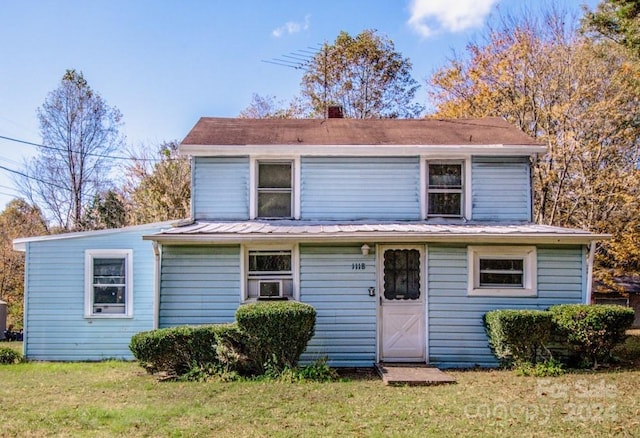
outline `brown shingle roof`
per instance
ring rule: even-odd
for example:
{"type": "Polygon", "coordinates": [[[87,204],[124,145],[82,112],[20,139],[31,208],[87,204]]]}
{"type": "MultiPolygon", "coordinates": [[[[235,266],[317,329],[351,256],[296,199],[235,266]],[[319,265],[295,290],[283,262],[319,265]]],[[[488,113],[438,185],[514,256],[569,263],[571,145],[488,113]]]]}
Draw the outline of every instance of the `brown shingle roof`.
{"type": "Polygon", "coordinates": [[[489,145],[497,144],[508,145],[539,145],[540,143],[503,119],[497,118],[436,120],[430,119],[243,119],[202,117],[182,142],[183,145],[365,145],[489,145]]]}

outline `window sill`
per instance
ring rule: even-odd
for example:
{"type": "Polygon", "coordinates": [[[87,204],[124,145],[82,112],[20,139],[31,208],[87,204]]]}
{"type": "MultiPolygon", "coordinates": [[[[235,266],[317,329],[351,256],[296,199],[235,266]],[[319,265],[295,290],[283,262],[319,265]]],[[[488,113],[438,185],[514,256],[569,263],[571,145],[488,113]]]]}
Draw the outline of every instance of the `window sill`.
{"type": "Polygon", "coordinates": [[[476,288],[468,290],[468,296],[489,297],[537,297],[537,291],[532,289],[514,288],[476,288]]]}
{"type": "Polygon", "coordinates": [[[253,298],[248,298],[241,302],[244,304],[258,302],[263,302],[282,301],[294,301],[296,300],[292,297],[277,297],[269,298],[265,297],[261,298],[251,297],[253,298]]]}
{"type": "Polygon", "coordinates": [[[132,319],[134,315],[122,314],[92,314],[88,315],[84,315],[85,320],[86,319],[132,319]]]}

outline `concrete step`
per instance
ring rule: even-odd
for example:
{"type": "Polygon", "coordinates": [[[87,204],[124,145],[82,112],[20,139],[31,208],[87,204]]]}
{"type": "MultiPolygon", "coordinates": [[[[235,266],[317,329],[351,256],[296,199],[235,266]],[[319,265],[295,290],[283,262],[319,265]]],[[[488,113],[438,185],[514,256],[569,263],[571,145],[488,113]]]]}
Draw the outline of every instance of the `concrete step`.
{"type": "Polygon", "coordinates": [[[375,368],[385,384],[398,386],[402,385],[417,386],[425,386],[456,383],[456,379],[437,368],[424,364],[404,363],[376,363],[375,368]]]}

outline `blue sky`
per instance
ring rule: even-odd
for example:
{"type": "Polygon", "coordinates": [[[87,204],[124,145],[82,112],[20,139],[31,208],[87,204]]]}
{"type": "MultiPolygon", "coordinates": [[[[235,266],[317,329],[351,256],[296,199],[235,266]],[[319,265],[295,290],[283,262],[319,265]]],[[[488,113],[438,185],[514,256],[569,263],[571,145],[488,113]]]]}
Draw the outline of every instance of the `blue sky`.
{"type": "MultiPolygon", "coordinates": [[[[263,62],[332,41],[342,29],[354,35],[365,29],[374,29],[394,41],[396,49],[413,62],[413,77],[421,83],[436,69],[444,65],[453,50],[462,52],[467,42],[475,37],[492,14],[527,4],[527,0],[266,0],[203,1],[165,0],[76,0],[18,1],[0,0],[0,136],[41,143],[36,114],[49,92],[56,89],[66,69],[82,71],[89,84],[112,106],[119,108],[124,117],[124,132],[130,145],[155,149],[162,141],[181,140],[201,116],[234,117],[250,103],[252,94],[273,95],[287,101],[299,91],[301,71],[263,62]]],[[[20,170],[23,161],[38,152],[35,147],[0,139],[0,166],[20,170]]],[[[17,194],[7,171],[0,169],[0,209],[17,194]]],[[[594,8],[598,0],[565,0],[563,5],[578,12],[582,3],[594,8]]],[[[426,104],[426,92],[422,86],[418,99],[426,104]]]]}

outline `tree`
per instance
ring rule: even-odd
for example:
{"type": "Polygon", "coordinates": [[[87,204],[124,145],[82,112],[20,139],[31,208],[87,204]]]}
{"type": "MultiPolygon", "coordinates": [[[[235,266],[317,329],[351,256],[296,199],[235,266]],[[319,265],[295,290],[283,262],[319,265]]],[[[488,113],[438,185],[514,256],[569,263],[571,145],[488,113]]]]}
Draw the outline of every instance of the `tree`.
{"type": "Polygon", "coordinates": [[[536,221],[540,223],[578,227],[598,232],[611,232],[615,239],[600,246],[599,261],[602,266],[636,271],[640,270],[640,257],[627,252],[623,247],[640,238],[640,227],[628,223],[640,214],[640,180],[637,168],[640,139],[640,121],[636,117],[639,102],[634,83],[630,80],[628,56],[608,43],[581,38],[566,16],[552,10],[541,22],[529,17],[518,18],[506,17],[499,28],[490,28],[484,44],[469,43],[466,59],[454,59],[429,79],[430,95],[437,109],[433,117],[473,117],[496,116],[505,118],[548,145],[548,153],[535,162],[534,179],[537,195],[535,209],[536,221]]]}
{"type": "Polygon", "coordinates": [[[83,229],[92,230],[116,228],[122,227],[127,225],[126,210],[125,202],[122,195],[111,189],[104,192],[102,192],[95,195],[93,201],[89,208],[85,209],[82,221],[82,225],[83,229]]]}
{"type": "Polygon", "coordinates": [[[42,235],[48,233],[46,222],[40,210],[22,199],[13,199],[0,214],[0,300],[8,302],[9,323],[17,328],[22,326],[24,277],[24,255],[13,250],[13,239],[24,237],[42,235]]]}
{"type": "Polygon", "coordinates": [[[412,101],[420,85],[411,76],[411,62],[395,50],[394,44],[390,39],[379,35],[373,30],[366,30],[354,37],[343,31],[338,36],[333,44],[324,44],[322,48],[312,59],[302,80],[301,87],[302,101],[311,108],[312,116],[325,116],[328,105],[339,105],[343,107],[345,116],[350,118],[417,117],[422,111],[424,107],[412,101]]]}
{"type": "Polygon", "coordinates": [[[248,107],[240,112],[239,118],[256,119],[265,119],[269,118],[276,119],[299,118],[303,118],[306,113],[299,99],[295,98],[287,105],[282,101],[278,101],[275,96],[269,95],[262,96],[255,93],[252,96],[252,100],[248,107]]]}
{"type": "Polygon", "coordinates": [[[612,41],[630,50],[636,57],[640,58],[640,3],[636,0],[602,0],[594,12],[585,8],[585,15],[582,20],[583,30],[588,34],[595,37],[603,37],[612,41]]]}
{"type": "Polygon", "coordinates": [[[190,195],[191,173],[189,160],[178,156],[178,145],[175,141],[163,144],[160,148],[160,161],[152,165],[148,165],[153,160],[146,156],[139,157],[130,165],[126,167],[127,182],[124,190],[128,197],[128,222],[132,224],[141,224],[190,217],[190,195]]]}
{"type": "Polygon", "coordinates": [[[18,181],[21,192],[36,204],[41,206],[65,230],[75,230],[82,229],[82,220],[85,207],[101,190],[108,186],[108,176],[113,160],[109,155],[117,151],[123,143],[119,131],[121,124],[121,115],[118,110],[107,105],[103,98],[90,87],[82,74],[72,70],[67,70],[58,88],[49,93],[43,105],[37,111],[43,145],[36,157],[25,163],[25,178],[18,181]]]}

